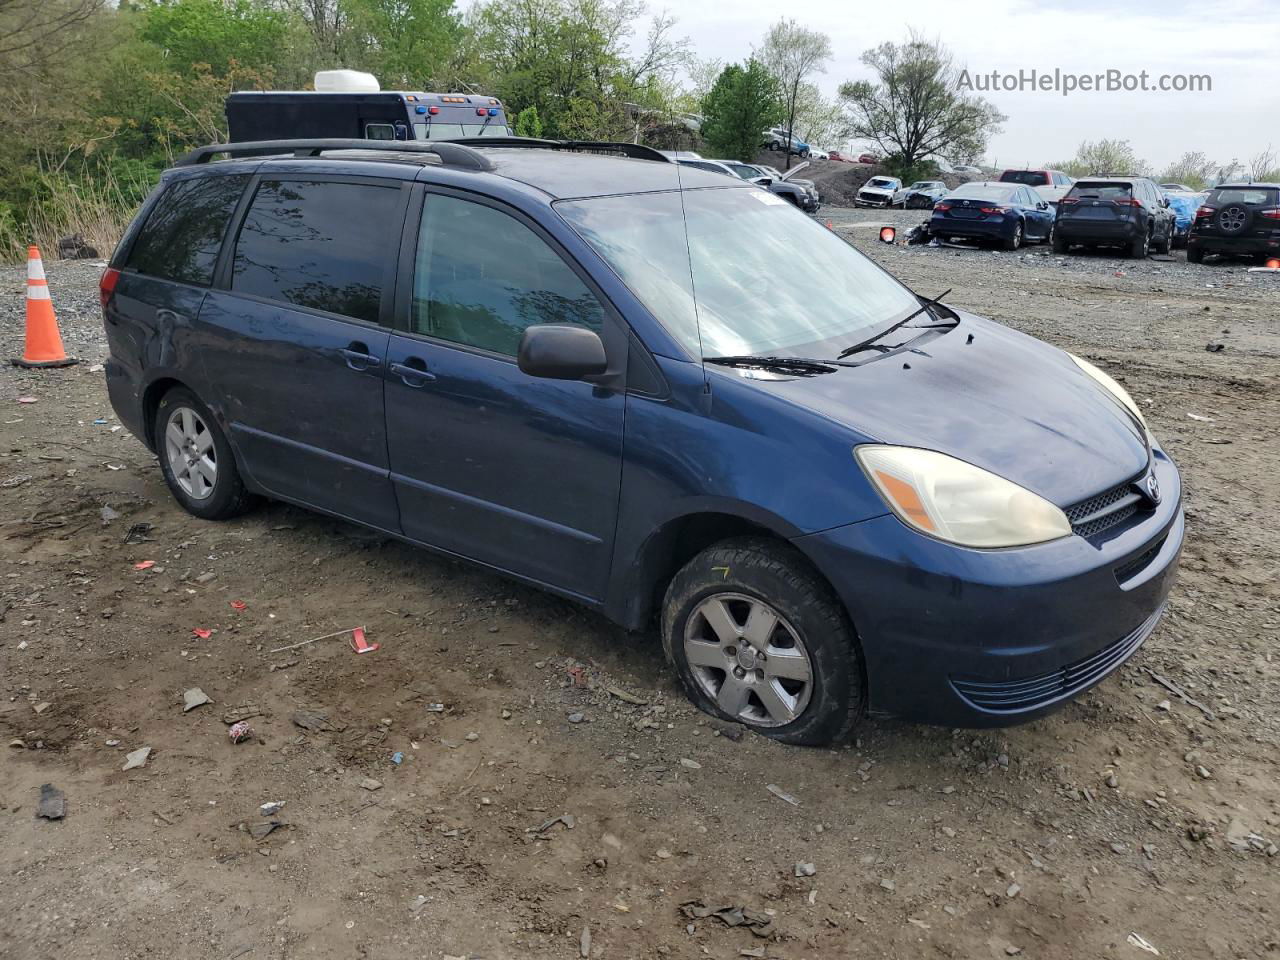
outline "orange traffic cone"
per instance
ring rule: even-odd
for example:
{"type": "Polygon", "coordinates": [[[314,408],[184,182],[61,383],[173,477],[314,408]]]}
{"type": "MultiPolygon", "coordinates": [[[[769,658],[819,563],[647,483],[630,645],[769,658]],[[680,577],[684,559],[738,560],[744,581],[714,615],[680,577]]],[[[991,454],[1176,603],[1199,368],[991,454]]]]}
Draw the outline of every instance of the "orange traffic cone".
{"type": "Polygon", "coordinates": [[[26,334],[23,358],[11,360],[14,365],[28,368],[57,367],[75,364],[75,360],[66,355],[58,327],[39,250],[35,245],[28,247],[28,280],[26,302],[26,334]]]}

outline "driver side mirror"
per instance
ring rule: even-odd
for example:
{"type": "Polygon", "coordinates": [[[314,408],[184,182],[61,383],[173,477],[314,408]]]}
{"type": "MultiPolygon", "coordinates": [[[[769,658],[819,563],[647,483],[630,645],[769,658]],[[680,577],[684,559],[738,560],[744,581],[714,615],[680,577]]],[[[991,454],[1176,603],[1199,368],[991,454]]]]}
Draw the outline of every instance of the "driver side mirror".
{"type": "Polygon", "coordinates": [[[1166,208],[1170,206],[1170,202],[1167,196],[1162,198],[1162,206],[1166,208]]]}
{"type": "Polygon", "coordinates": [[[1049,204],[1045,201],[1042,200],[1037,202],[1037,209],[1041,210],[1045,210],[1049,208],[1049,204]]]}
{"type": "Polygon", "coordinates": [[[766,189],[772,184],[773,180],[768,177],[756,177],[758,178],[753,178],[751,182],[766,189]]]}
{"type": "Polygon", "coordinates": [[[524,332],[518,348],[517,363],[520,370],[527,375],[546,379],[575,380],[605,374],[608,364],[603,343],[599,335],[585,327],[557,324],[530,325],[524,332]]]}

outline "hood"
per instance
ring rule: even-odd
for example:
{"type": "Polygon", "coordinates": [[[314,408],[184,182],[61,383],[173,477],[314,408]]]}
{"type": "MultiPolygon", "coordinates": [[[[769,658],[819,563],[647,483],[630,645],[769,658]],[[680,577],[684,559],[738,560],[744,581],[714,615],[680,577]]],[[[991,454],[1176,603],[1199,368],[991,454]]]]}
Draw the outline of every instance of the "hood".
{"type": "Polygon", "coordinates": [[[854,369],[788,380],[760,380],[759,387],[847,426],[872,441],[931,449],[962,459],[1031,490],[1063,508],[1129,480],[1146,469],[1150,455],[1145,437],[1126,411],[1058,349],[993,322],[962,313],[960,326],[923,343],[916,351],[895,354],[854,369]]]}
{"type": "Polygon", "coordinates": [[[861,189],[861,191],[884,193],[891,194],[901,189],[901,186],[889,185],[885,186],[875,185],[868,181],[861,189]]]}
{"type": "Polygon", "coordinates": [[[811,181],[800,181],[793,178],[793,175],[804,169],[810,165],[810,161],[805,161],[788,170],[783,174],[782,179],[797,183],[806,182],[811,183],[811,181]]]}

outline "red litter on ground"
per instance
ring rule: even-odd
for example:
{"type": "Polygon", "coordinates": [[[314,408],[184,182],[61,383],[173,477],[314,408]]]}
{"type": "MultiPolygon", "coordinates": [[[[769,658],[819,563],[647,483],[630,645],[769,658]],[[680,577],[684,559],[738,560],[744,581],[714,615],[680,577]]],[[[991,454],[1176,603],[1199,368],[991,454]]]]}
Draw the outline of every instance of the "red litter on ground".
{"type": "Polygon", "coordinates": [[[243,611],[248,608],[245,602],[238,600],[230,600],[230,606],[237,611],[243,611]]]}
{"type": "Polygon", "coordinates": [[[192,634],[201,639],[209,639],[213,633],[213,629],[199,628],[193,628],[192,634]]]}
{"type": "Polygon", "coordinates": [[[134,564],[134,569],[141,571],[149,569],[156,565],[154,560],[146,560],[134,564]]]}
{"type": "Polygon", "coordinates": [[[231,726],[228,730],[228,735],[232,742],[237,744],[247,739],[253,735],[252,729],[247,721],[239,721],[231,726]]]}
{"type": "Polygon", "coordinates": [[[373,652],[379,649],[379,644],[366,642],[365,631],[363,627],[358,627],[351,630],[350,645],[354,652],[358,654],[373,652]]]}

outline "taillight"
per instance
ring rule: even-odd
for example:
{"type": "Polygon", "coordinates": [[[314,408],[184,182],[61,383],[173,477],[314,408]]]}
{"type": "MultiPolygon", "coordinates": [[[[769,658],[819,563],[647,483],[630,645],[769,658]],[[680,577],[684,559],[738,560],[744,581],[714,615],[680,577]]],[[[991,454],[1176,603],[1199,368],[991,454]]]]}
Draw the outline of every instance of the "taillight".
{"type": "Polygon", "coordinates": [[[980,212],[986,214],[993,214],[998,213],[1002,214],[1010,212],[1010,208],[1005,206],[996,206],[994,207],[983,207],[979,208],[980,212]]]}
{"type": "Polygon", "coordinates": [[[1216,208],[1208,206],[1202,206],[1197,209],[1195,216],[1196,219],[1202,219],[1210,217],[1216,212],[1216,208]]]}
{"type": "Polygon", "coordinates": [[[1060,198],[1057,202],[1060,204],[1075,204],[1079,202],[1077,198],[1065,196],[1060,198]]]}
{"type": "Polygon", "coordinates": [[[1280,220],[1280,208],[1269,208],[1258,211],[1259,216],[1269,219],[1280,220]]]}
{"type": "Polygon", "coordinates": [[[1115,199],[1113,203],[1118,206],[1142,207],[1141,201],[1133,197],[1115,199]]]}
{"type": "Polygon", "coordinates": [[[952,204],[944,202],[938,202],[934,207],[934,211],[940,211],[944,212],[948,211],[952,208],[952,204]]]}
{"type": "Polygon", "coordinates": [[[102,307],[105,309],[109,302],[119,279],[120,275],[120,271],[114,268],[108,267],[103,273],[100,279],[100,299],[102,307]]]}

